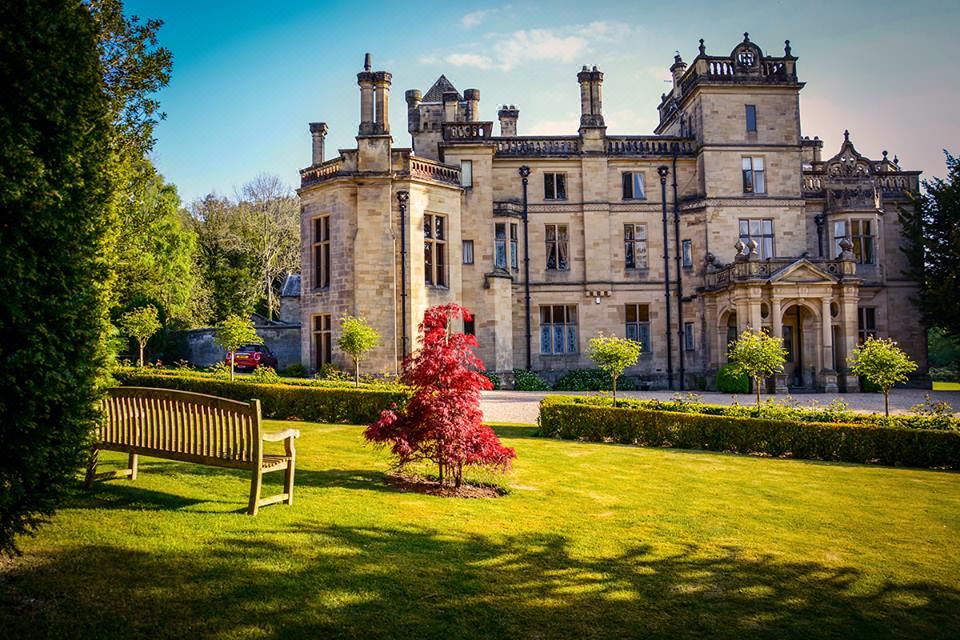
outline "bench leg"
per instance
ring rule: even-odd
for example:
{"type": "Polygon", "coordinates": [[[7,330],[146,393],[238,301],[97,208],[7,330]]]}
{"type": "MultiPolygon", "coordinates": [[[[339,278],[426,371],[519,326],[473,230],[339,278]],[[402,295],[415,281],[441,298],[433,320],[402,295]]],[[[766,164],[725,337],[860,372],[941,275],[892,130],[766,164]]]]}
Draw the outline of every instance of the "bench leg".
{"type": "Polygon", "coordinates": [[[90,453],[86,473],[84,485],[88,489],[92,488],[94,480],[96,474],[96,470],[99,458],[99,449],[93,448],[90,453]]]}
{"type": "Polygon", "coordinates": [[[284,492],[288,495],[284,503],[290,506],[293,502],[294,481],[295,467],[295,458],[291,458],[287,467],[285,470],[284,481],[284,492]]]}
{"type": "Polygon", "coordinates": [[[248,514],[254,516],[256,515],[258,511],[262,482],[262,469],[257,469],[253,472],[253,476],[251,482],[250,497],[248,509],[248,514]]]}
{"type": "Polygon", "coordinates": [[[130,453],[128,459],[129,480],[137,480],[138,466],[138,454],[130,453]]]}

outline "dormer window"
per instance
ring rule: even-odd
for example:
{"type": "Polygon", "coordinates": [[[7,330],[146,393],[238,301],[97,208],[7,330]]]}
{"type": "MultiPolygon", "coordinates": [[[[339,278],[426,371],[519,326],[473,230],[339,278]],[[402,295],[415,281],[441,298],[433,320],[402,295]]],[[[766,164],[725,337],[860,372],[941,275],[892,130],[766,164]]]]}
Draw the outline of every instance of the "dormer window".
{"type": "Polygon", "coordinates": [[[756,62],[756,56],[753,50],[749,49],[744,49],[737,53],[737,61],[739,65],[746,67],[753,67],[756,62]]]}

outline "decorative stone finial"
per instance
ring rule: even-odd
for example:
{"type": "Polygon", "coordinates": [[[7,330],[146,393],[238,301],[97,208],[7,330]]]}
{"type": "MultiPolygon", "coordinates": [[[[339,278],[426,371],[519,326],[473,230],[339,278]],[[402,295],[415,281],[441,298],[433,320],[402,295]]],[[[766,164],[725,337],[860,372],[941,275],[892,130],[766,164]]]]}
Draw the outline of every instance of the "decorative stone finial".
{"type": "Polygon", "coordinates": [[[897,155],[895,155],[893,161],[894,165],[899,166],[899,160],[897,155]]]}
{"type": "Polygon", "coordinates": [[[674,62],[676,64],[682,64],[682,58],[678,49],[675,51],[674,62]]]}
{"type": "Polygon", "coordinates": [[[843,134],[845,139],[845,142],[849,142],[849,139],[850,135],[849,130],[845,129],[843,134]]]}
{"type": "Polygon", "coordinates": [[[887,160],[888,152],[887,150],[883,150],[882,153],[883,159],[886,160],[887,160]]]}
{"type": "Polygon", "coordinates": [[[784,51],[785,57],[792,57],[792,50],[790,44],[790,40],[788,39],[786,40],[785,41],[785,46],[784,51]]]}
{"type": "Polygon", "coordinates": [[[738,239],[734,246],[738,253],[743,253],[745,246],[742,240],[738,239]]]}
{"type": "Polygon", "coordinates": [[[705,47],[704,40],[705,39],[701,38],[699,40],[699,55],[705,55],[706,51],[705,47]]]}
{"type": "Polygon", "coordinates": [[[748,254],[751,259],[757,256],[758,254],[757,250],[758,244],[755,239],[752,238],[748,241],[747,246],[749,249],[749,254],[748,254]]]}
{"type": "Polygon", "coordinates": [[[364,71],[370,71],[372,67],[372,55],[366,52],[364,60],[364,71]]]}
{"type": "Polygon", "coordinates": [[[839,257],[840,260],[855,260],[855,257],[852,251],[853,244],[849,238],[844,237],[837,243],[841,250],[839,257]]]}
{"type": "Polygon", "coordinates": [[[749,35],[749,33],[748,32],[744,32],[744,42],[750,42],[749,35]]]}

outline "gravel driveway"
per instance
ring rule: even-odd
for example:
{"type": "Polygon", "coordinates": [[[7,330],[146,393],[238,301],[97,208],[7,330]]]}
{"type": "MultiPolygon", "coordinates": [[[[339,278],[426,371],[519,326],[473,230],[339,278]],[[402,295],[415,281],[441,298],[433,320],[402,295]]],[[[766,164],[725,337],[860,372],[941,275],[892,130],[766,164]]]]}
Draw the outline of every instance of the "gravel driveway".
{"type": "MultiPolygon", "coordinates": [[[[485,391],[481,403],[485,421],[527,424],[536,424],[538,415],[538,405],[543,396],[556,394],[591,395],[590,393],[574,392],[485,391]]],[[[898,389],[891,392],[890,407],[892,413],[908,413],[911,407],[924,402],[925,395],[929,394],[934,401],[944,401],[950,404],[956,411],[960,410],[960,391],[936,391],[909,389],[898,389]]],[[[849,404],[851,409],[872,412],[883,412],[883,395],[878,393],[836,394],[799,394],[791,398],[801,404],[828,404],[837,397],[849,404]]],[[[753,395],[735,395],[712,392],[699,392],[705,403],[714,404],[751,404],[756,401],[753,395]]],[[[670,400],[677,392],[670,391],[627,391],[618,393],[618,397],[670,400]]],[[[784,399],[789,396],[772,396],[764,395],[762,399],[775,398],[784,399]]]]}

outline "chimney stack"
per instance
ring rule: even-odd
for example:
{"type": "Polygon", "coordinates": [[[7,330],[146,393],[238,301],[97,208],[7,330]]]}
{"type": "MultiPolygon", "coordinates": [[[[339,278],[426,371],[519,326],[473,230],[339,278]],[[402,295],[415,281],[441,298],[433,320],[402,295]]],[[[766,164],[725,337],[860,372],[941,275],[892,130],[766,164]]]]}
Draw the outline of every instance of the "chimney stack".
{"type": "Polygon", "coordinates": [[[408,132],[411,134],[416,133],[420,127],[420,117],[419,108],[422,98],[422,91],[415,89],[405,91],[405,97],[407,105],[408,115],[408,132]]]}
{"type": "Polygon", "coordinates": [[[603,73],[595,66],[590,70],[585,64],[577,77],[580,86],[581,100],[581,117],[580,121],[581,127],[605,127],[602,112],[602,89],[603,73]]]}
{"type": "Polygon", "coordinates": [[[312,137],[312,166],[321,164],[324,160],[324,145],[325,137],[328,131],[328,127],[326,123],[322,122],[314,122],[309,124],[310,130],[312,137]]]}
{"type": "Polygon", "coordinates": [[[442,96],[443,112],[443,122],[457,122],[457,113],[459,101],[459,97],[457,91],[445,91],[442,96]]]}
{"type": "Polygon", "coordinates": [[[360,72],[357,76],[361,99],[361,114],[358,135],[370,135],[374,133],[374,74],[370,71],[371,67],[371,53],[365,54],[364,71],[360,72]]]}
{"type": "Polygon", "coordinates": [[[466,120],[469,122],[474,122],[478,120],[479,116],[479,108],[480,92],[476,89],[468,89],[464,91],[464,97],[466,104],[466,120]]]}
{"type": "Polygon", "coordinates": [[[389,93],[392,82],[392,74],[384,71],[379,71],[374,73],[375,99],[375,106],[376,110],[375,119],[375,125],[374,129],[377,134],[390,134],[389,117],[389,93]]]}
{"type": "Polygon", "coordinates": [[[517,135],[517,123],[519,111],[515,105],[504,105],[498,110],[498,114],[500,125],[500,135],[506,137],[512,137],[517,135]]]}

